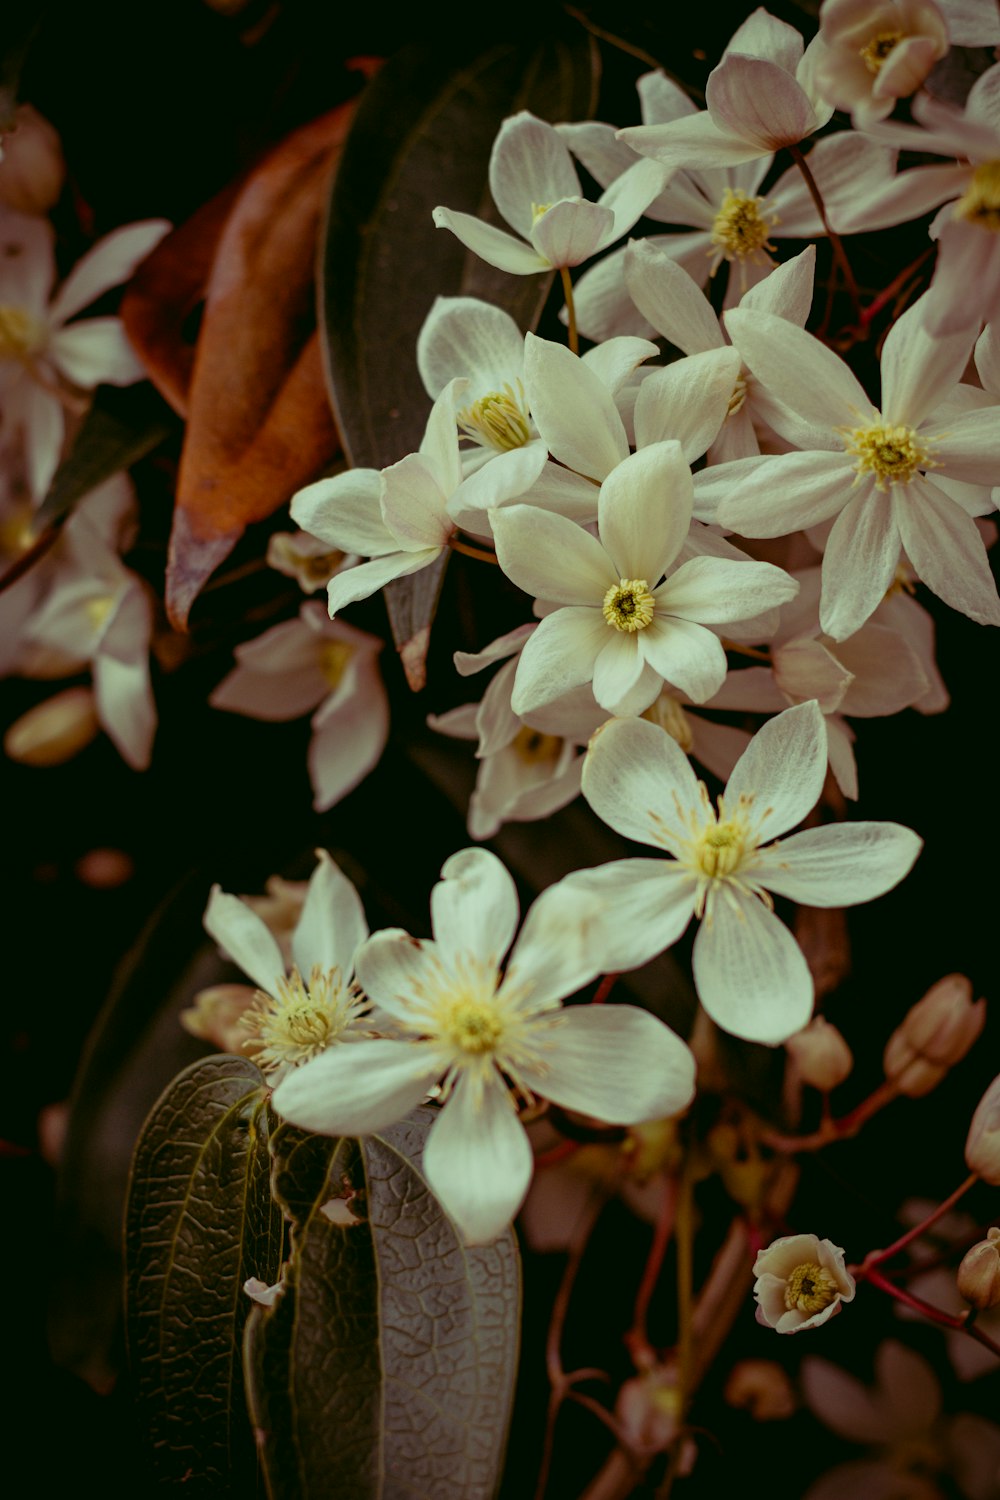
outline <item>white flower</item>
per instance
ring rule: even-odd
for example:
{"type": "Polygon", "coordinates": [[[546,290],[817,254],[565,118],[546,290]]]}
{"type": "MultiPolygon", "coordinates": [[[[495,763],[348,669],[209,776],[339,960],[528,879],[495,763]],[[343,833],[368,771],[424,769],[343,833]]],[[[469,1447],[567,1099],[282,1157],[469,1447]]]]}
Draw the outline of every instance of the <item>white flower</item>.
{"type": "Polygon", "coordinates": [[[756,1315],[759,1322],[782,1333],[792,1333],[819,1326],[837,1313],[843,1303],[853,1300],[856,1288],[854,1279],[846,1269],[843,1250],[811,1234],[800,1234],[777,1239],[757,1255],[753,1269],[756,1278],[754,1294],[758,1304],[756,1315]]]}
{"type": "Polygon", "coordinates": [[[289,721],[315,709],[308,759],[316,811],[325,811],[349,793],[376,766],[388,739],[389,717],[388,701],[377,662],[383,641],[338,621],[331,621],[321,603],[305,603],[296,619],[283,622],[236,648],[237,665],[210,694],[211,706],[266,721],[289,721]]]}
{"type": "Polygon", "coordinates": [[[596,732],[583,772],[583,793],[596,814],[625,837],[667,852],[671,860],[629,859],[570,874],[555,887],[569,903],[588,894],[601,902],[602,918],[593,940],[612,946],[606,962],[613,971],[636,968],[676,941],[694,916],[705,917],[694,943],[693,972],[699,999],[709,1015],[725,1032],[775,1046],[806,1025],[813,1006],[813,984],[804,956],[789,930],[774,914],[771,893],[814,907],[838,907],[871,900],[892,888],[908,873],[922,845],[915,833],[894,823],[863,822],[814,827],[777,842],[778,837],[801,822],[819,798],[826,771],[826,739],[821,712],[814,701],[779,713],[759,731],[737,763],[716,811],[676,741],[643,720],[615,720],[596,732]]]}
{"type": "Polygon", "coordinates": [[[99,383],[128,385],[143,377],[143,369],[127,342],[119,318],[101,317],[64,325],[104,292],[129,278],[134,269],[170,228],[163,220],[129,225],[103,238],[78,263],[49,303],[55,272],[52,229],[47,221],[0,210],[0,403],[7,432],[22,426],[26,434],[30,485],[36,499],[44,498],[59,461],[64,436],[64,406],[99,383]]]}
{"type": "Polygon", "coordinates": [[[820,10],[820,41],[816,63],[816,79],[825,96],[838,108],[854,112],[857,122],[881,118],[891,112],[897,100],[916,92],[936,62],[946,55],[950,44],[945,19],[934,0],[861,0],[824,0],[820,10]]]}
{"type": "Polygon", "coordinates": [[[496,857],[481,849],[466,849],[448,859],[431,897],[433,941],[420,941],[395,928],[374,934],[358,955],[358,978],[374,1004],[390,1015],[403,1038],[377,1039],[331,1050],[286,1078],[273,1096],[276,1110],[298,1126],[330,1135],[367,1135],[406,1115],[440,1082],[445,1103],[428,1136],[422,1163],[431,1189],[471,1243],[488,1242],[500,1233],[520,1207],[532,1176],[532,1151],[510,1092],[539,1097],[617,1124],[661,1118],[685,1108],[694,1093],[694,1063],[687,1046],[647,1011],[618,1005],[562,1007],[559,1002],[600,972],[600,956],[585,936],[590,903],[581,903],[574,916],[552,908],[545,893],[533,904],[502,975],[500,965],[517,928],[518,904],[513,881],[496,857]]]}
{"type": "Polygon", "coordinates": [[[279,943],[260,916],[245,901],[214,886],[204,916],[204,927],[224,951],[259,987],[257,1009],[247,1014],[244,1024],[254,1060],[276,1079],[336,1044],[370,1034],[367,1007],[352,982],[356,953],[369,934],[359,895],[325,850],[317,850],[318,865],[310,880],[302,910],[291,943],[293,963],[288,973],[279,943]]]}
{"type": "Polygon", "coordinates": [[[520,716],[591,680],[596,701],[612,713],[642,713],[668,680],[698,703],[713,695],[726,675],[726,658],[720,639],[707,627],[747,619],[790,598],[797,587],[784,571],[764,563],[695,556],[671,572],[688,538],[693,497],[690,474],[677,441],[651,444],[618,464],[603,482],[598,499],[598,538],[564,518],[517,504],[492,513],[499,564],[518,586],[556,608],[546,615],[522,651],[512,703],[520,716]]]}

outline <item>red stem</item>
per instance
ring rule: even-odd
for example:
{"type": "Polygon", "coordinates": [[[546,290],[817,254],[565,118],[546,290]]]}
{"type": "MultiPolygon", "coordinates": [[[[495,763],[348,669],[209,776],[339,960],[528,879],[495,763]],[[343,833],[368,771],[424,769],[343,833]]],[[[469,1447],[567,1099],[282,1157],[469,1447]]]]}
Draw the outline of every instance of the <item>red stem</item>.
{"type": "Polygon", "coordinates": [[[861,1274],[866,1274],[870,1268],[878,1265],[898,1253],[945,1215],[975,1183],[978,1179],[978,1174],[973,1172],[925,1219],[909,1230],[886,1249],[872,1251],[865,1259],[861,1268],[861,1274]]]}

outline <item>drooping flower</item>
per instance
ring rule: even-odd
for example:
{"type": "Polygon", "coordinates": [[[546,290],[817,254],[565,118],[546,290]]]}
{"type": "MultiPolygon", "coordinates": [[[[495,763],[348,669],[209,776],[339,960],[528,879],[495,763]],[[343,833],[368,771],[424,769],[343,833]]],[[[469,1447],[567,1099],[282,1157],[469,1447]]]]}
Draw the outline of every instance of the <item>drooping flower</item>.
{"type": "Polygon", "coordinates": [[[756,1278],[754,1294],[758,1304],[756,1313],[757,1321],[782,1333],[793,1333],[821,1325],[837,1313],[843,1303],[853,1301],[856,1289],[855,1280],[846,1269],[843,1251],[826,1239],[820,1240],[813,1234],[800,1234],[777,1239],[757,1255],[753,1269],[756,1278]]]}
{"type": "Polygon", "coordinates": [[[820,29],[816,63],[816,82],[835,107],[853,112],[857,124],[890,114],[897,100],[917,91],[937,61],[946,55],[949,47],[948,27],[939,7],[930,0],[861,0],[825,0],[820,9],[820,29]]]}
{"type": "Polygon", "coordinates": [[[372,1002],[392,1018],[398,1035],[332,1049],[287,1077],[274,1094],[275,1109],[294,1124],[325,1134],[369,1135],[407,1114],[439,1083],[444,1106],[429,1133],[423,1159],[429,1185],[470,1243],[488,1242],[500,1233],[520,1207],[532,1175],[532,1153],[510,1089],[525,1098],[540,1097],[610,1122],[631,1123],[661,1118],[686,1108],[694,1089],[694,1063],[687,1046],[650,1013],[625,1005],[561,1007],[560,1002],[601,971],[600,955],[586,936],[590,903],[581,902],[574,916],[553,908],[545,893],[532,905],[504,970],[500,966],[517,928],[518,904],[514,883],[498,859],[483,849],[465,849],[449,858],[431,895],[433,941],[417,940],[398,928],[375,933],[358,955],[358,978],[372,1002]]]}

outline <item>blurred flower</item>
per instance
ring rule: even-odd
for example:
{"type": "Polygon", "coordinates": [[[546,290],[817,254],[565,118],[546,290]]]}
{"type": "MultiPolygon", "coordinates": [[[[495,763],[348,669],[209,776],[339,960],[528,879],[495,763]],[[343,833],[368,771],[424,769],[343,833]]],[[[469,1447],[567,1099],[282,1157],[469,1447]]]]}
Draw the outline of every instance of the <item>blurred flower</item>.
{"type": "Polygon", "coordinates": [[[985,1092],[973,1116],[965,1148],[966,1161],[971,1170],[976,1172],[987,1182],[995,1186],[1000,1185],[1000,1076],[998,1076],[985,1092]]]}
{"type": "Polygon", "coordinates": [[[982,998],[973,1004],[971,982],[964,975],[952,974],[940,980],[912,1007],[889,1039],[884,1052],[883,1065],[886,1077],[903,1094],[914,1099],[930,1092],[967,1053],[982,1031],[986,1018],[986,1003],[982,998]]]}
{"type": "Polygon", "coordinates": [[[4,735],[3,748],[8,758],[22,764],[38,767],[48,767],[61,764],[70,759],[92,742],[100,728],[93,691],[89,686],[76,686],[64,690],[30,709],[9,726],[4,735]]]}
{"type": "Polygon", "coordinates": [[[16,109],[13,129],[3,134],[0,158],[0,203],[20,214],[44,216],[52,209],[60,196],[65,178],[66,168],[58,131],[30,104],[22,104],[16,109]]]}
{"type": "Polygon", "coordinates": [[[781,1366],[772,1361],[760,1359],[743,1359],[734,1365],[727,1378],[724,1390],[724,1400],[732,1407],[747,1410],[755,1421],[783,1420],[793,1415],[796,1407],[795,1395],[788,1375],[781,1366]]]}
{"type": "Polygon", "coordinates": [[[986,1239],[980,1241],[966,1253],[957,1271],[957,1286],[962,1297],[979,1311],[985,1311],[1000,1305],[1000,1230],[992,1226],[988,1231],[986,1239]]]}
{"type": "Polygon", "coordinates": [[[758,1323],[775,1328],[780,1333],[793,1333],[818,1326],[827,1321],[839,1311],[842,1303],[852,1301],[855,1295],[855,1281],[846,1269],[843,1250],[809,1233],[779,1238],[757,1255],[753,1269],[756,1278],[754,1294],[758,1304],[756,1315],[758,1323]]]}
{"type": "Polygon", "coordinates": [[[853,1067],[853,1057],[850,1049],[838,1029],[821,1016],[815,1016],[807,1027],[787,1039],[785,1048],[801,1081],[808,1085],[824,1092],[829,1092],[848,1077],[853,1067]]]}
{"type": "Polygon", "coordinates": [[[838,108],[851,111],[859,123],[890,114],[897,100],[915,92],[949,47],[948,28],[935,0],[826,0],[820,8],[820,44],[817,50],[816,79],[825,96],[838,108]]]}

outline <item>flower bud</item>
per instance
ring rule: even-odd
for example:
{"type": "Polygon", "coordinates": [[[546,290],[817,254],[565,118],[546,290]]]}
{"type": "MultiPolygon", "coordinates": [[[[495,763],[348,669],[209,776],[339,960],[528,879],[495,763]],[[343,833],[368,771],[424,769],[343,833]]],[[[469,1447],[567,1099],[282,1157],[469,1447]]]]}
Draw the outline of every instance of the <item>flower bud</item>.
{"type": "Polygon", "coordinates": [[[915,1098],[930,1092],[952,1066],[963,1058],[979,1035],[985,1023],[985,1000],[972,1002],[972,985],[964,975],[952,974],[941,979],[911,1009],[889,1040],[885,1050],[883,1063],[887,1079],[895,1084],[900,1093],[915,1098]]]}
{"type": "Polygon", "coordinates": [[[3,750],[11,760],[35,767],[51,767],[67,761],[87,746],[95,737],[100,727],[96,712],[93,691],[88,687],[79,686],[67,689],[37,705],[19,718],[4,734],[3,750]]]}
{"type": "Polygon", "coordinates": [[[3,157],[0,161],[0,203],[22,214],[44,216],[55,205],[61,193],[66,171],[59,135],[54,127],[28,103],[17,107],[14,129],[2,137],[3,157]]]}
{"type": "Polygon", "coordinates": [[[958,1289],[962,1297],[980,1312],[1000,1305],[1000,1229],[991,1226],[985,1240],[979,1242],[968,1251],[959,1266],[957,1274],[958,1289]]]}
{"type": "Polygon", "coordinates": [[[988,1087],[973,1116],[966,1144],[965,1155],[968,1167],[991,1185],[1000,1185],[1000,1075],[988,1087]]]}
{"type": "Polygon", "coordinates": [[[681,1415],[681,1402],[677,1384],[676,1369],[663,1366],[652,1368],[626,1381],[621,1388],[616,1405],[616,1415],[632,1447],[641,1451],[663,1452],[674,1440],[678,1432],[681,1415]]]}
{"type": "Polygon", "coordinates": [[[785,1046],[802,1082],[823,1092],[829,1092],[848,1077],[853,1067],[853,1056],[840,1031],[821,1016],[817,1016],[801,1031],[787,1039],[785,1046]]]}
{"type": "Polygon", "coordinates": [[[791,1382],[785,1370],[775,1362],[762,1359],[743,1359],[733,1367],[727,1378],[723,1394],[727,1404],[735,1408],[747,1410],[755,1421],[783,1420],[794,1414],[796,1404],[791,1382]]]}

